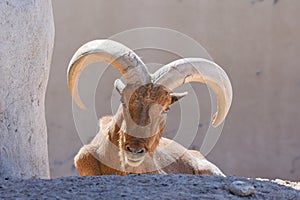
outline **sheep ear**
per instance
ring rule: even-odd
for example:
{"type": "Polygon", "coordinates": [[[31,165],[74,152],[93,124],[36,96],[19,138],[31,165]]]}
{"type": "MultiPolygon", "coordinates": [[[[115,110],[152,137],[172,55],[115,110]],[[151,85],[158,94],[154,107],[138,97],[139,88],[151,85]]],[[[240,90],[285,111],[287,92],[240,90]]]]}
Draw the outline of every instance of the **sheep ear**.
{"type": "Polygon", "coordinates": [[[125,84],[119,79],[116,79],[114,83],[114,86],[116,90],[117,90],[120,95],[122,95],[123,89],[125,88],[125,84]]]}
{"type": "Polygon", "coordinates": [[[187,95],[188,93],[189,92],[184,92],[182,93],[171,93],[170,95],[172,98],[172,103],[171,104],[175,103],[176,102],[187,95]]]}

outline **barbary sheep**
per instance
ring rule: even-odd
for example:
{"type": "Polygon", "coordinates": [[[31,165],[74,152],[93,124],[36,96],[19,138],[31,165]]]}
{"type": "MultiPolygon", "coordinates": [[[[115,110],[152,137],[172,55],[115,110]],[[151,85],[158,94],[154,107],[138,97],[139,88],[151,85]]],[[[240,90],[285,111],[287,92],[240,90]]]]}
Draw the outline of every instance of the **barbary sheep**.
{"type": "Polygon", "coordinates": [[[78,94],[78,80],[82,71],[90,64],[97,62],[106,62],[118,70],[126,82],[125,85],[119,78],[115,82],[115,87],[121,96],[121,103],[116,114],[112,116],[105,116],[100,119],[100,130],[91,143],[83,146],[73,160],[80,176],[110,175],[108,174],[126,175],[133,173],[148,173],[167,174],[174,173],[197,174],[224,175],[218,167],[206,160],[199,151],[189,150],[172,140],[162,137],[166,126],[167,113],[171,105],[188,93],[177,93],[171,92],[176,88],[186,83],[193,82],[199,82],[208,85],[216,94],[218,102],[217,111],[212,120],[212,126],[216,127],[222,123],[226,116],[230,107],[232,99],[232,89],[230,81],[223,69],[213,62],[199,58],[187,58],[177,60],[157,70],[154,74],[150,74],[147,68],[140,58],[131,50],[120,43],[110,40],[96,40],[87,43],[77,50],[70,62],[67,74],[69,89],[74,100],[80,108],[85,108],[78,94]]]}

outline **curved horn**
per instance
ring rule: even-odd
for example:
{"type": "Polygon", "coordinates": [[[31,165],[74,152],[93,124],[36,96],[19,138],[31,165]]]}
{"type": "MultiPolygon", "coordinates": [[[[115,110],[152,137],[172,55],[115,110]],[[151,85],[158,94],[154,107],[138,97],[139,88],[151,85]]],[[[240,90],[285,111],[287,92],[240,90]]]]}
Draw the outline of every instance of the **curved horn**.
{"type": "Polygon", "coordinates": [[[105,62],[110,64],[120,72],[125,79],[127,84],[142,84],[150,82],[151,80],[149,73],[145,65],[137,55],[131,50],[127,47],[117,42],[110,40],[95,40],[85,44],[78,49],[72,58],[69,64],[67,73],[68,83],[69,90],[75,101],[80,108],[84,108],[85,107],[80,98],[78,94],[78,80],[82,71],[90,64],[97,62],[105,62]]]}
{"type": "Polygon", "coordinates": [[[203,83],[207,85],[213,90],[217,97],[218,102],[218,106],[217,111],[214,115],[212,121],[212,125],[215,127],[221,124],[225,118],[228,112],[231,105],[232,99],[232,87],[229,79],[227,75],[223,69],[215,63],[211,61],[205,59],[197,58],[188,58],[184,59],[180,59],[166,65],[154,73],[153,77],[154,83],[160,84],[165,86],[172,90],[186,83],[193,82],[199,82],[203,83]]]}

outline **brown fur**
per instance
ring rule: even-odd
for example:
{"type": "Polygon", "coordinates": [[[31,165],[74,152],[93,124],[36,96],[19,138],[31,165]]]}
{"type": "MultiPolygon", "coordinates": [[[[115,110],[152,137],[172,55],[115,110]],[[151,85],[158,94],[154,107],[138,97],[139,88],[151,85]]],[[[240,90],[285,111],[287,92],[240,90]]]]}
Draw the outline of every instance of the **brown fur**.
{"type": "MultiPolygon", "coordinates": [[[[175,162],[173,162],[169,165],[161,169],[158,169],[154,171],[150,171],[143,172],[143,170],[137,170],[136,173],[166,174],[176,174],[180,173],[193,174],[220,175],[224,174],[214,165],[205,159],[199,152],[185,149],[179,144],[174,142],[174,146],[175,147],[171,148],[172,152],[166,151],[162,151],[158,153],[162,158],[166,154],[172,154],[175,162]],[[183,150],[185,153],[182,154],[183,150]]],[[[110,175],[112,174],[124,176],[134,172],[116,170],[107,166],[100,161],[95,154],[97,148],[101,148],[101,146],[93,145],[84,145],[79,152],[75,158],[75,165],[78,171],[79,175],[84,176],[110,175]]],[[[168,139],[162,137],[158,146],[162,148],[169,145],[172,141],[168,139]]],[[[112,117],[105,117],[100,120],[102,125],[106,125],[112,122],[112,117]],[[104,121],[107,124],[103,124],[104,121]],[[108,118],[110,120],[108,123],[108,118]]],[[[102,126],[97,136],[101,135],[107,131],[102,126]]]]}
{"type": "Polygon", "coordinates": [[[81,176],[109,175],[109,174],[126,175],[130,173],[157,173],[161,174],[168,173],[205,174],[224,175],[217,167],[208,161],[197,151],[187,150],[179,144],[171,140],[162,137],[165,127],[165,123],[160,124],[157,132],[150,137],[142,138],[133,136],[129,133],[123,131],[121,127],[123,123],[127,123],[124,109],[127,109],[132,120],[139,126],[146,126],[151,123],[150,116],[150,107],[156,104],[160,105],[162,110],[167,110],[170,105],[174,102],[168,90],[161,85],[148,84],[133,90],[129,87],[125,88],[122,96],[123,100],[123,108],[119,110],[115,116],[107,116],[100,119],[100,130],[91,143],[91,144],[83,146],[74,159],[76,168],[81,176]],[[135,149],[144,148],[148,153],[146,158],[140,165],[135,167],[126,165],[124,157],[126,144],[135,149]],[[110,144],[119,151],[114,153],[112,150],[108,150],[110,144]],[[113,163],[114,168],[107,165],[113,163]]]}
{"type": "Polygon", "coordinates": [[[167,90],[164,86],[151,84],[149,84],[141,86],[132,93],[129,100],[128,101],[128,106],[130,114],[131,117],[136,124],[140,125],[145,126],[150,123],[149,111],[152,106],[156,104],[163,106],[161,107],[165,107],[171,104],[172,99],[169,92],[167,90]]]}

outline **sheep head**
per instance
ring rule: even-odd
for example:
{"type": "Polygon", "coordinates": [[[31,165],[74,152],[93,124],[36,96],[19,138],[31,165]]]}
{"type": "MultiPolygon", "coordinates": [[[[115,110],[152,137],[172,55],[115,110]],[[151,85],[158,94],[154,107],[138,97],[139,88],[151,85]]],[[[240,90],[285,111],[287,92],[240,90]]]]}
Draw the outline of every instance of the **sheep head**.
{"type": "Polygon", "coordinates": [[[204,83],[212,88],[218,99],[218,110],[212,121],[213,126],[218,126],[225,118],[228,112],[232,98],[232,90],[230,82],[225,72],[216,64],[208,60],[197,58],[190,58],[177,60],[161,68],[153,74],[150,75],[146,66],[141,60],[133,51],[121,44],[110,40],[96,40],[88,43],[79,48],[73,57],[69,65],[68,72],[68,83],[69,89],[76,103],[82,108],[85,108],[79,97],[77,86],[78,80],[81,73],[89,64],[96,62],[106,62],[111,65],[119,71],[127,83],[125,85],[119,78],[115,83],[115,87],[121,96],[121,104],[117,113],[114,118],[114,123],[110,132],[110,139],[114,144],[118,145],[127,164],[134,167],[140,165],[143,161],[147,153],[153,154],[165,129],[167,112],[172,104],[188,93],[173,93],[174,89],[186,83],[193,82],[199,82],[204,83]]]}
{"type": "MultiPolygon", "coordinates": [[[[146,153],[153,154],[157,146],[166,126],[166,118],[169,107],[181,97],[184,95],[173,93],[165,87],[161,85],[150,83],[136,87],[132,85],[128,85],[121,91],[121,107],[124,120],[121,121],[119,133],[117,134],[121,134],[122,142],[119,146],[124,153],[126,162],[132,166],[138,166],[144,159],[146,153]]],[[[116,137],[120,139],[120,136],[116,137]]]]}

